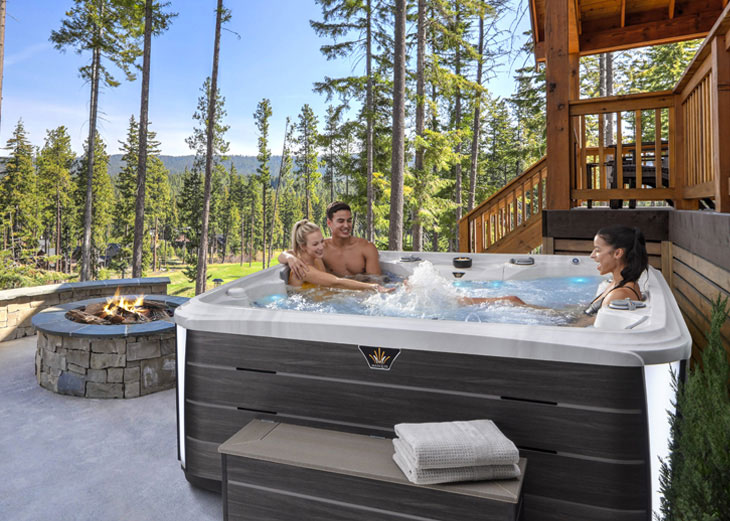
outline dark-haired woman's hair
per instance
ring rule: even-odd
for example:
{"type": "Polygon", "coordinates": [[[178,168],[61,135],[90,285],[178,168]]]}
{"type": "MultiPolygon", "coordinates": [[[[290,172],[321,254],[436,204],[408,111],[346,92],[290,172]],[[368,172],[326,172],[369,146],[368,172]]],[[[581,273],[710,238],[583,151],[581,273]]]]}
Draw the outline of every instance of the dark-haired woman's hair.
{"type": "Polygon", "coordinates": [[[617,287],[621,287],[630,282],[637,282],[642,273],[647,269],[648,263],[648,256],[644,236],[640,229],[619,225],[614,225],[600,229],[597,233],[605,242],[615,249],[623,249],[625,266],[621,272],[622,280],[617,287]]]}

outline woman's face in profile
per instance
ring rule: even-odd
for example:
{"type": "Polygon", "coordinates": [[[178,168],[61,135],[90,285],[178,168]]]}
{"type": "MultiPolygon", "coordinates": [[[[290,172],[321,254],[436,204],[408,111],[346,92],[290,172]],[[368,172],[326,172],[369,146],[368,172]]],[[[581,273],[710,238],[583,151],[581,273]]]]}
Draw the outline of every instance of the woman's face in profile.
{"type": "Polygon", "coordinates": [[[305,249],[306,253],[313,257],[322,258],[324,249],[324,245],[323,238],[321,231],[317,230],[308,234],[306,238],[307,242],[306,241],[305,249]]]}
{"type": "Polygon", "coordinates": [[[594,248],[590,256],[597,264],[597,268],[600,274],[604,275],[612,272],[618,267],[622,265],[623,249],[615,249],[597,234],[594,238],[594,248]]]}

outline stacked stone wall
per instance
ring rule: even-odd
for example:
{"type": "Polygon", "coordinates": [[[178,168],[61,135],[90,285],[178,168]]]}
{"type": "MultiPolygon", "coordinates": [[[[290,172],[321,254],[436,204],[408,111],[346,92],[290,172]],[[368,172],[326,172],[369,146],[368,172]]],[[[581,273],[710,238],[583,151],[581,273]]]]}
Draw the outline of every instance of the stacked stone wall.
{"type": "Polygon", "coordinates": [[[91,338],[62,336],[39,332],[35,364],[36,376],[39,385],[53,392],[89,398],[132,398],[174,387],[176,379],[175,346],[175,330],[171,332],[146,336],[132,336],[120,338],[91,338]]]}
{"type": "Polygon", "coordinates": [[[0,342],[36,334],[31,322],[32,317],[44,309],[57,305],[91,298],[111,296],[119,289],[121,294],[167,294],[168,277],[159,278],[125,279],[60,284],[0,291],[0,342]]]}

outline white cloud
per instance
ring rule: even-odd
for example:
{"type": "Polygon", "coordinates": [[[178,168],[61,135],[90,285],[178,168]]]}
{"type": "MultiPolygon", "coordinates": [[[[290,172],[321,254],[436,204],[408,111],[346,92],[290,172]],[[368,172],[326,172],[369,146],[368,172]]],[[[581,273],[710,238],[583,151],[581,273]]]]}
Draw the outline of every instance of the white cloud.
{"type": "Polygon", "coordinates": [[[7,68],[23,62],[34,56],[52,48],[51,44],[47,42],[34,44],[16,53],[11,54],[5,57],[4,62],[4,66],[7,68]]]}

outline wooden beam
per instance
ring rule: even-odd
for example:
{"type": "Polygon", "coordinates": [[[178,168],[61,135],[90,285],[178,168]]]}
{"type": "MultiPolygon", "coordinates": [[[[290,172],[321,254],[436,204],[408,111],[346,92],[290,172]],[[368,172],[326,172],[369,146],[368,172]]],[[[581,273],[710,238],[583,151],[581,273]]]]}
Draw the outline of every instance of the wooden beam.
{"type": "Polygon", "coordinates": [[[625,27],[625,23],[626,5],[626,0],[621,0],[621,6],[620,23],[620,27],[623,28],[625,27]]]}
{"type": "Polygon", "coordinates": [[[727,145],[727,140],[730,135],[730,53],[725,50],[724,39],[721,35],[716,35],[711,43],[712,69],[711,91],[712,99],[711,121],[713,140],[713,147],[712,168],[714,176],[715,198],[715,208],[716,212],[730,213],[730,200],[728,178],[730,174],[730,149],[727,145]]]}
{"type": "Polygon", "coordinates": [[[576,54],[580,52],[579,41],[579,9],[576,4],[576,0],[569,0],[569,13],[568,22],[569,44],[569,54],[576,54]]]}
{"type": "Polygon", "coordinates": [[[668,13],[669,20],[674,18],[675,10],[675,0],[669,0],[668,13]]]}
{"type": "Polygon", "coordinates": [[[676,195],[673,189],[665,188],[655,189],[657,188],[639,189],[613,189],[591,190],[587,189],[583,190],[572,190],[571,198],[576,199],[586,199],[599,200],[622,199],[651,200],[657,200],[674,199],[676,195]]]}
{"type": "Polygon", "coordinates": [[[571,205],[570,184],[570,167],[571,163],[569,106],[571,85],[571,60],[569,56],[569,34],[565,29],[569,22],[569,8],[570,0],[546,0],[545,40],[547,65],[546,72],[546,86],[547,168],[548,174],[547,197],[547,209],[569,209],[571,205]]]}
{"type": "Polygon", "coordinates": [[[683,190],[683,195],[684,199],[695,199],[710,198],[715,195],[715,187],[713,182],[711,181],[698,184],[690,186],[685,186],[683,190]]]}
{"type": "Polygon", "coordinates": [[[673,103],[672,91],[662,91],[658,92],[634,94],[601,98],[596,98],[570,101],[570,115],[573,116],[585,114],[591,114],[608,113],[620,111],[631,111],[641,109],[647,109],[665,108],[671,106],[673,103]]]}
{"type": "Polygon", "coordinates": [[[660,20],[631,25],[627,27],[598,30],[590,30],[586,29],[580,37],[580,47],[582,55],[622,50],[637,47],[677,42],[706,36],[721,13],[721,9],[713,9],[697,13],[676,17],[670,20],[660,20]]]}

